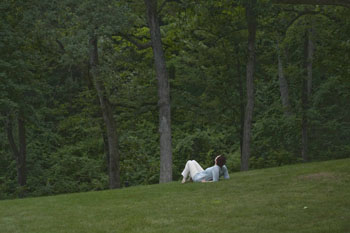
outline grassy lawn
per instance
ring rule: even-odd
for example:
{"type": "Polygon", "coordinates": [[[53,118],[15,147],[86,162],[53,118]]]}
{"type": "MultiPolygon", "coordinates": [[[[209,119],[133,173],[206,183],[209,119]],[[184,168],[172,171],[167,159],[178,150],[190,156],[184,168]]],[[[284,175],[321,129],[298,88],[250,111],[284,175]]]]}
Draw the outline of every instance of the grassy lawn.
{"type": "Polygon", "coordinates": [[[120,232],[183,232],[188,233],[197,232],[278,233],[282,232],[299,233],[350,233],[350,159],[303,164],[235,173],[231,174],[231,179],[214,183],[192,183],[180,184],[180,181],[166,184],[133,187],[123,189],[35,198],[0,201],[0,233],[47,233],[70,232],[95,233],[120,232]]]}

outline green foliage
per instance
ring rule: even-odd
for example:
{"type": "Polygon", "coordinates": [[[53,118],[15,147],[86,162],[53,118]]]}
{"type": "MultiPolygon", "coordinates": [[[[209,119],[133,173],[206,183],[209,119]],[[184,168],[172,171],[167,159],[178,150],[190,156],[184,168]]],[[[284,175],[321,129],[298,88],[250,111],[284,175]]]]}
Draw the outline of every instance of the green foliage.
{"type": "Polygon", "coordinates": [[[350,120],[349,116],[350,112],[350,104],[349,102],[350,94],[349,90],[350,86],[349,80],[339,77],[331,77],[319,87],[318,91],[314,94],[314,104],[309,113],[313,129],[311,132],[313,141],[312,148],[312,156],[316,159],[327,159],[331,153],[333,159],[348,157],[350,153],[348,144],[350,124],[350,120]],[[335,105],[330,103],[338,103],[335,105]]]}
{"type": "Polygon", "coordinates": [[[300,120],[294,116],[285,116],[281,106],[271,106],[269,110],[262,115],[260,115],[261,118],[257,119],[253,129],[253,148],[251,161],[251,167],[255,168],[272,167],[295,163],[301,160],[300,154],[300,140],[299,136],[300,132],[300,120]]]}
{"type": "Polygon", "coordinates": [[[120,134],[119,142],[121,155],[121,168],[122,180],[129,185],[148,184],[153,184],[159,182],[159,150],[156,143],[158,140],[157,129],[156,125],[144,120],[142,120],[136,123],[135,128],[120,134]]]}

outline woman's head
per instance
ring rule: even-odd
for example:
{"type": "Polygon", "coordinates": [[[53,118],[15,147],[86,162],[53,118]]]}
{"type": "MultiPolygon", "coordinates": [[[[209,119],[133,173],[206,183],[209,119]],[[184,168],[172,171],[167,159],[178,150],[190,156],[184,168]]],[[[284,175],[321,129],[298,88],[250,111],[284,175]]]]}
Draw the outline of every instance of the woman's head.
{"type": "Polygon", "coordinates": [[[225,165],[226,161],[226,158],[223,156],[222,155],[218,155],[215,159],[215,164],[219,166],[219,167],[223,167],[221,166],[225,165]]]}

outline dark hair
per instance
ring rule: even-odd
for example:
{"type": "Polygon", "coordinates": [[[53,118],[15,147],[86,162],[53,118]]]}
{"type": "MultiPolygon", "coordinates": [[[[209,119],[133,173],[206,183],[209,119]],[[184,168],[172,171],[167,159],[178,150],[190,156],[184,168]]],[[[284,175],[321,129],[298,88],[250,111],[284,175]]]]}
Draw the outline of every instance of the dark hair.
{"type": "Polygon", "coordinates": [[[218,166],[222,167],[226,162],[226,158],[224,156],[220,155],[217,159],[216,161],[218,166]]]}

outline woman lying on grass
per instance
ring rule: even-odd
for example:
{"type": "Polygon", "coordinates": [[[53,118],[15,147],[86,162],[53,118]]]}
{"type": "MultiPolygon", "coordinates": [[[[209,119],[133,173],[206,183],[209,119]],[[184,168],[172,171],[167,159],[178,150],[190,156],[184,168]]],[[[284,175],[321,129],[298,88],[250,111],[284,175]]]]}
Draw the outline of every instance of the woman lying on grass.
{"type": "Polygon", "coordinates": [[[187,162],[184,169],[182,173],[183,177],[182,183],[185,183],[188,179],[188,178],[193,180],[195,182],[214,182],[219,181],[219,176],[224,176],[225,179],[229,179],[228,168],[225,166],[226,160],[225,156],[220,155],[215,158],[215,165],[204,170],[195,160],[191,160],[187,161],[187,162]]]}

